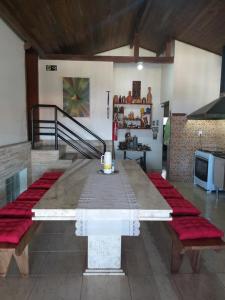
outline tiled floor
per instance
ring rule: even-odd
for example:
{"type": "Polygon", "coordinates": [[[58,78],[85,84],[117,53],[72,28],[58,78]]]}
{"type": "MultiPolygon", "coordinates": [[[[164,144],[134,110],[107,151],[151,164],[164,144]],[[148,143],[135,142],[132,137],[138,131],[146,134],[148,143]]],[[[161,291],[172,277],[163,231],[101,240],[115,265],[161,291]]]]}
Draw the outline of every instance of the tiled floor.
{"type": "MultiPolygon", "coordinates": [[[[147,299],[164,300],[186,299],[191,300],[225,300],[225,251],[217,253],[210,251],[205,252],[202,259],[200,274],[192,274],[188,261],[184,261],[179,274],[171,275],[169,270],[170,260],[170,239],[163,225],[159,222],[142,223],[142,233],[140,237],[123,238],[123,267],[128,275],[124,277],[114,276],[81,277],[85,266],[86,258],[86,239],[74,236],[74,224],[70,222],[49,222],[44,224],[40,231],[32,241],[30,249],[30,259],[31,275],[27,278],[20,278],[14,261],[11,265],[9,275],[4,279],[0,279],[0,300],[62,300],[90,299],[95,300],[143,300],[147,299]]],[[[190,184],[176,183],[176,187],[198,207],[208,219],[225,231],[225,194],[221,195],[220,200],[216,203],[214,194],[207,194],[202,190],[190,184]]]]}

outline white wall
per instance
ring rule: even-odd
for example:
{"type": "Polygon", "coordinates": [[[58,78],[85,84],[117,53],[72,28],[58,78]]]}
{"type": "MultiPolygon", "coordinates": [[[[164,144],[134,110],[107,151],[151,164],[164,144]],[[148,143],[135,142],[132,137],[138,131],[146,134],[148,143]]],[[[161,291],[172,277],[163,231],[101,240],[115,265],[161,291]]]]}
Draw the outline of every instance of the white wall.
{"type": "MultiPolygon", "coordinates": [[[[161,64],[151,64],[145,63],[142,71],[138,71],[135,64],[114,64],[114,94],[127,96],[129,90],[132,90],[132,81],[137,80],[141,81],[141,97],[147,97],[148,86],[152,86],[153,106],[153,114],[152,116],[153,120],[159,120],[160,122],[158,138],[157,140],[153,140],[152,135],[152,130],[131,130],[131,135],[137,135],[140,142],[147,144],[152,148],[152,152],[148,153],[147,158],[148,169],[160,169],[162,165],[162,118],[163,110],[160,106],[160,98],[161,76],[161,64]]],[[[124,140],[124,135],[127,130],[119,130],[118,140],[124,140]]]]}
{"type": "Polygon", "coordinates": [[[164,64],[162,66],[161,86],[161,103],[168,101],[173,101],[174,97],[174,64],[164,64]]]}
{"type": "MultiPolygon", "coordinates": [[[[115,64],[107,62],[59,61],[39,60],[39,102],[46,104],[55,104],[62,108],[63,106],[63,98],[62,77],[90,77],[90,118],[75,118],[92,130],[102,138],[110,141],[112,137],[112,99],[114,94],[127,95],[128,91],[132,89],[132,80],[141,80],[142,88],[142,97],[146,97],[148,85],[152,87],[153,101],[153,119],[162,122],[162,109],[160,105],[161,66],[157,64],[144,64],[144,70],[138,71],[135,64],[115,64]],[[106,103],[107,98],[106,91],[111,90],[110,99],[110,119],[106,119],[106,103]],[[52,64],[57,65],[57,71],[46,71],[46,64],[52,64]]],[[[153,151],[148,154],[148,167],[154,169],[161,169],[162,132],[160,131],[157,140],[152,140],[152,130],[137,130],[131,132],[139,137],[139,141],[149,145],[153,151]]],[[[46,119],[54,116],[49,114],[47,110],[43,110],[41,114],[41,118],[46,119]]],[[[124,46],[116,51],[116,55],[121,55],[121,50],[124,54],[124,46]]],[[[124,139],[125,130],[119,132],[120,140],[124,139]]],[[[67,121],[67,126],[72,127],[71,121],[67,121]]],[[[110,55],[115,55],[115,51],[111,50],[110,55]]],[[[128,51],[125,55],[129,55],[129,47],[125,47],[128,51]]],[[[91,136],[83,135],[86,138],[91,139],[91,136]]],[[[148,51],[149,55],[155,55],[148,51]]],[[[80,132],[81,136],[84,133],[80,132]]]]}
{"type": "MultiPolygon", "coordinates": [[[[118,48],[107,51],[97,54],[99,56],[100,54],[100,56],[104,55],[108,56],[133,56],[134,54],[134,48],[131,49],[129,45],[128,45],[118,48]]],[[[140,47],[139,50],[139,56],[156,56],[156,53],[150,51],[140,47]]]]}
{"type": "Polygon", "coordinates": [[[26,119],[26,101],[25,78],[25,63],[24,44],[0,18],[0,146],[10,144],[26,141],[27,140],[26,119]]]}
{"type": "MultiPolygon", "coordinates": [[[[90,78],[90,117],[86,118],[75,118],[102,138],[107,140],[111,140],[112,134],[112,92],[110,96],[110,118],[107,120],[107,97],[106,90],[112,91],[113,87],[113,63],[109,62],[67,61],[61,61],[39,60],[39,102],[43,104],[55,104],[62,108],[63,108],[63,77],[85,77],[90,78]],[[57,65],[57,71],[46,71],[46,65],[49,64],[57,65]]],[[[41,118],[46,119],[52,116],[47,109],[41,111],[41,118]]],[[[66,125],[73,128],[74,124],[70,121],[63,118],[62,119],[66,125]]],[[[83,132],[79,132],[82,136],[88,139],[94,139],[93,137],[88,135],[83,132]]]]}
{"type": "Polygon", "coordinates": [[[175,44],[174,76],[174,96],[170,106],[173,113],[190,113],[214,100],[219,97],[220,87],[221,65],[221,58],[220,56],[198,48],[176,41],[175,44]]]}

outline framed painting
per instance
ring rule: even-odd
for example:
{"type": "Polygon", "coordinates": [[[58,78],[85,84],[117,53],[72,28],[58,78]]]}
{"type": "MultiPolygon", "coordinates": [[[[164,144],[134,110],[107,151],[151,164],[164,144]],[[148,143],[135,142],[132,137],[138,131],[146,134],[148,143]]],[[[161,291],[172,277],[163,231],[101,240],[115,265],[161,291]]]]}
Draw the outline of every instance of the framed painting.
{"type": "Polygon", "coordinates": [[[135,99],[139,99],[141,96],[141,81],[133,81],[132,86],[132,97],[135,99]]]}
{"type": "Polygon", "coordinates": [[[90,95],[90,82],[89,78],[79,78],[67,77],[63,77],[63,109],[69,114],[73,117],[89,117],[90,115],[90,101],[89,99],[90,95]]]}

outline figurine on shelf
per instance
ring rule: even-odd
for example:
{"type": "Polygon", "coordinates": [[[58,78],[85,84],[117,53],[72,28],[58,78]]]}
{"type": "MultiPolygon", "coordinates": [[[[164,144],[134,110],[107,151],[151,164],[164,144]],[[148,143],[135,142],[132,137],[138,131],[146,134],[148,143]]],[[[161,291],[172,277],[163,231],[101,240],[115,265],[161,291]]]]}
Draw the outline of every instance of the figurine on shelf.
{"type": "Polygon", "coordinates": [[[132,104],[133,99],[131,94],[131,90],[130,92],[129,90],[128,95],[126,99],[126,103],[128,104],[132,104]]]}
{"type": "Polygon", "coordinates": [[[139,98],[136,100],[136,104],[141,104],[142,102],[141,98],[139,98]]]}
{"type": "Polygon", "coordinates": [[[146,104],[146,98],[144,96],[142,99],[142,104],[146,104]]]}
{"type": "Polygon", "coordinates": [[[148,87],[147,101],[148,104],[152,104],[152,98],[151,87],[148,87]]]}
{"type": "Polygon", "coordinates": [[[118,95],[114,95],[113,99],[113,103],[116,104],[120,103],[119,102],[119,100],[118,95]]]}
{"type": "Polygon", "coordinates": [[[130,112],[128,115],[128,119],[130,120],[134,120],[134,112],[130,112]]]}
{"type": "Polygon", "coordinates": [[[140,109],[140,113],[141,117],[144,115],[145,111],[144,107],[143,107],[141,108],[140,109]]]}

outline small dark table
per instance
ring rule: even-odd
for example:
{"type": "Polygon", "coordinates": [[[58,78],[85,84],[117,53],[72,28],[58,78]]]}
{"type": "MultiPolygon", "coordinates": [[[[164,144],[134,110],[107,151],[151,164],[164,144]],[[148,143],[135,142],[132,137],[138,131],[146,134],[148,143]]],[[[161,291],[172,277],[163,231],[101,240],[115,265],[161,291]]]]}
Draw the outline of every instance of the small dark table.
{"type": "Polygon", "coordinates": [[[127,151],[132,152],[138,152],[143,153],[141,154],[143,155],[135,160],[140,160],[140,164],[141,168],[145,171],[143,172],[147,172],[146,159],[146,152],[150,152],[152,150],[141,150],[125,149],[123,150],[121,149],[118,150],[123,151],[123,156],[124,160],[128,159],[132,159],[128,157],[127,156],[127,151]]]}

